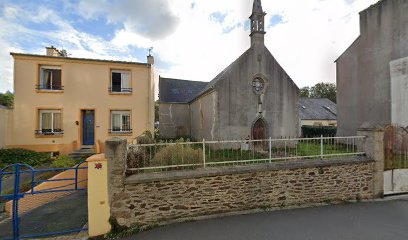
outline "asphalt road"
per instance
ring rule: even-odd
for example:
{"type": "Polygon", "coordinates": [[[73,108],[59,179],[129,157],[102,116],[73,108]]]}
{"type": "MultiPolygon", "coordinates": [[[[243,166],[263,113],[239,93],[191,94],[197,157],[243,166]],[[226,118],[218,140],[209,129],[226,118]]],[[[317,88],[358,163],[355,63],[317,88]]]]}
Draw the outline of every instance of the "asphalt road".
{"type": "Polygon", "coordinates": [[[408,240],[408,197],[401,197],[397,200],[329,206],[312,208],[287,210],[229,217],[177,224],[167,226],[140,233],[128,239],[147,240],[216,240],[287,240],[301,239],[320,240],[389,240],[408,240]]]}

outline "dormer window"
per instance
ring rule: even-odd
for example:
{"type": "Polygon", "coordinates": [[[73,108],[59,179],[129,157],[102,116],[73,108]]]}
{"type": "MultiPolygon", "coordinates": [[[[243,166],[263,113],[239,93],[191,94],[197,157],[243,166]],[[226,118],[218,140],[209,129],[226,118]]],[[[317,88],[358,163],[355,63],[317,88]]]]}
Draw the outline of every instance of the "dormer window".
{"type": "Polygon", "coordinates": [[[37,89],[40,90],[60,91],[64,89],[61,83],[61,66],[53,66],[41,65],[40,68],[40,80],[38,86],[37,84],[37,89]]]}
{"type": "Polygon", "coordinates": [[[131,83],[131,72],[129,71],[116,70],[112,70],[111,73],[111,81],[110,92],[113,93],[121,93],[128,94],[132,92],[131,83]]]}

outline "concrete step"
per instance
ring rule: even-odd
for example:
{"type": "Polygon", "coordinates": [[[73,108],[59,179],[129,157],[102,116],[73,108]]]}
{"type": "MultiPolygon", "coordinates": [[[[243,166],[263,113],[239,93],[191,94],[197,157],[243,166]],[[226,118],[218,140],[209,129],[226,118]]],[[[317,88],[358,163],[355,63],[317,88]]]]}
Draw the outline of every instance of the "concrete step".
{"type": "Polygon", "coordinates": [[[82,147],[82,148],[68,155],[73,159],[76,160],[78,160],[87,156],[95,154],[95,151],[93,147],[82,147]]]}

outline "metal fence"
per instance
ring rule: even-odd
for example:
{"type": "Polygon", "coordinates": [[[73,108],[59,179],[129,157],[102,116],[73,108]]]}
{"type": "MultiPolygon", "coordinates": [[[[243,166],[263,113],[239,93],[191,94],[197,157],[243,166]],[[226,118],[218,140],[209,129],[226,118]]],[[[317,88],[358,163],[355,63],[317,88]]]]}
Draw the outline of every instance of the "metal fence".
{"type": "Polygon", "coordinates": [[[353,136],[351,137],[336,137],[302,138],[272,139],[258,140],[205,141],[199,142],[182,142],[182,141],[148,144],[135,144],[129,145],[126,168],[128,174],[177,170],[203,168],[209,167],[242,165],[264,163],[271,163],[284,161],[303,160],[315,160],[345,156],[357,156],[366,154],[357,146],[361,146],[365,136],[353,136]]]}

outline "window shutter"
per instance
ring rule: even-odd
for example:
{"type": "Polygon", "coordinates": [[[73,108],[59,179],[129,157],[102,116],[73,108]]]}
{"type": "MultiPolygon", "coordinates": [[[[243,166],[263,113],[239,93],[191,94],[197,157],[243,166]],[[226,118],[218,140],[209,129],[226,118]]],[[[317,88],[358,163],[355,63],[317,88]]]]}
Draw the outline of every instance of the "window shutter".
{"type": "Polygon", "coordinates": [[[123,88],[127,90],[130,88],[130,74],[128,73],[122,73],[122,88],[123,88]]]}

